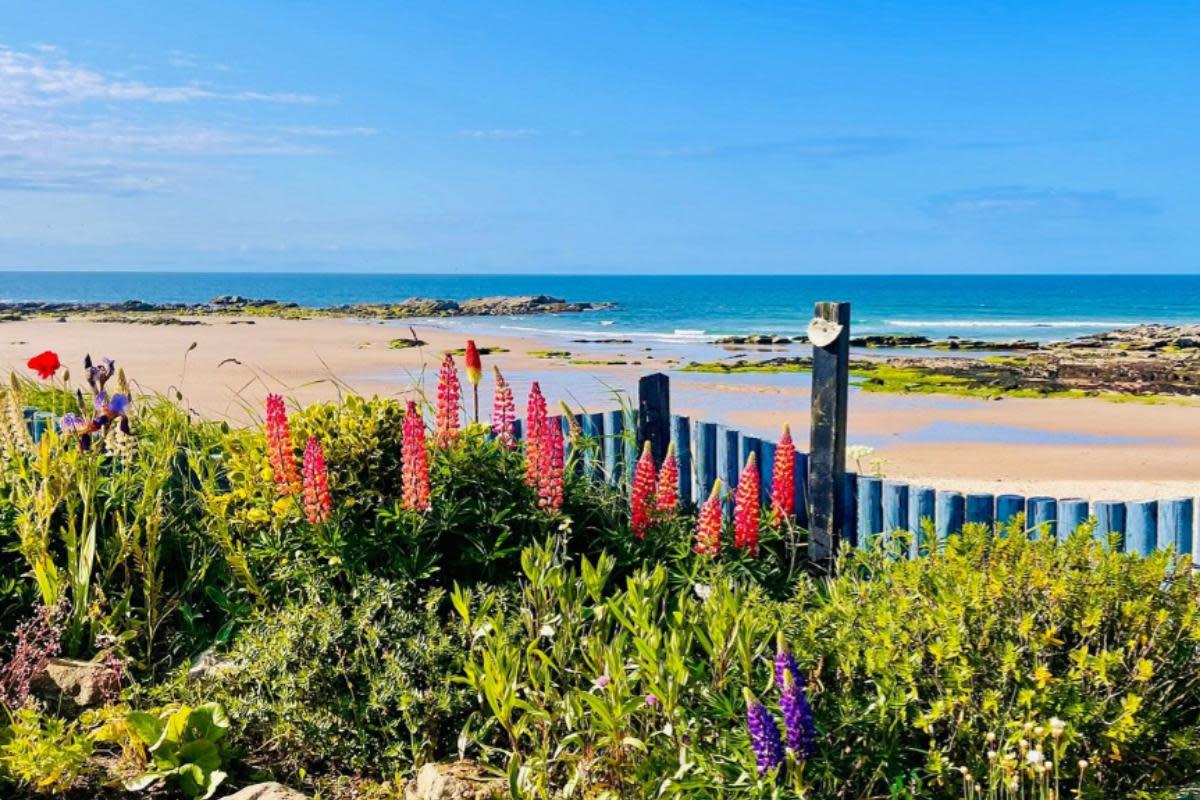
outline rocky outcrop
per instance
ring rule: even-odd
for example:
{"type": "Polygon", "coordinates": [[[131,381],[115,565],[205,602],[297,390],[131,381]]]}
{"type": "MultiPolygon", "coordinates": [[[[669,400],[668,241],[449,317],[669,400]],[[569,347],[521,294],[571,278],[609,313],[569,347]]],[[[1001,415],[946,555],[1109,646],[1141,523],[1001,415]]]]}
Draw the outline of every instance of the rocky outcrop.
{"type": "Polygon", "coordinates": [[[1158,324],[1146,324],[1123,329],[1117,329],[1080,337],[1051,345],[1052,349],[1079,350],[1111,350],[1133,352],[1175,351],[1200,351],[1200,325],[1190,325],[1174,326],[1158,324]]]}
{"type": "Polygon", "coordinates": [[[497,800],[505,796],[505,782],[490,773],[478,764],[464,761],[448,764],[426,764],[419,770],[417,775],[406,788],[404,800],[497,800]]]}
{"type": "MultiPolygon", "coordinates": [[[[461,301],[421,298],[411,298],[394,303],[370,304],[356,304],[317,308],[304,308],[295,303],[283,303],[275,300],[247,298],[235,295],[223,295],[201,304],[169,303],[151,303],[135,300],[112,303],[47,302],[41,301],[0,303],[0,314],[41,316],[104,315],[116,321],[143,321],[130,315],[176,315],[191,316],[248,314],[287,317],[322,316],[360,317],[383,319],[398,319],[430,317],[494,316],[573,313],[611,308],[611,303],[572,302],[544,295],[487,297],[461,301]]],[[[188,324],[173,318],[169,324],[188,324]]]]}
{"type": "Polygon", "coordinates": [[[267,782],[246,787],[230,795],[225,796],[220,800],[308,800],[306,795],[276,782],[267,782]]]}

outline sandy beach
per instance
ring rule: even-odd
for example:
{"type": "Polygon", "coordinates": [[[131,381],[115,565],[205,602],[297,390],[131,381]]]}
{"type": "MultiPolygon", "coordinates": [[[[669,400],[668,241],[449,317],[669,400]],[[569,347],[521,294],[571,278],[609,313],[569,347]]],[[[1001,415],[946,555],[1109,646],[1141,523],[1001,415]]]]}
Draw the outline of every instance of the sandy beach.
{"type": "MultiPolygon", "coordinates": [[[[485,327],[473,332],[470,320],[413,322],[424,347],[394,350],[389,342],[410,336],[409,325],[327,318],[302,320],[206,318],[196,325],[156,325],[39,319],[4,323],[0,337],[0,367],[25,373],[25,361],[40,350],[54,349],[77,375],[84,354],[114,357],[143,392],[179,392],[195,414],[241,423],[257,412],[267,391],[280,391],[299,404],[334,399],[347,392],[400,397],[431,381],[443,351],[461,347],[469,331],[481,346],[507,349],[485,358],[485,366],[498,365],[515,386],[520,404],[530,380],[540,380],[551,402],[565,401],[576,409],[594,411],[615,405],[613,393],[632,390],[639,375],[671,369],[682,354],[670,345],[630,346],[615,359],[607,352],[588,359],[586,349],[575,353],[581,360],[624,360],[626,364],[575,364],[542,355],[555,343],[533,338],[492,335],[485,327]]],[[[876,448],[863,469],[942,488],[1089,498],[1146,499],[1195,494],[1200,482],[1200,405],[1116,403],[1095,399],[1006,399],[999,401],[930,395],[886,395],[851,391],[850,441],[876,448]]],[[[672,376],[673,411],[774,437],[786,421],[798,443],[807,442],[808,376],[793,374],[723,376],[683,373],[672,376]]],[[[490,399],[490,376],[483,384],[484,416],[490,399]]]]}

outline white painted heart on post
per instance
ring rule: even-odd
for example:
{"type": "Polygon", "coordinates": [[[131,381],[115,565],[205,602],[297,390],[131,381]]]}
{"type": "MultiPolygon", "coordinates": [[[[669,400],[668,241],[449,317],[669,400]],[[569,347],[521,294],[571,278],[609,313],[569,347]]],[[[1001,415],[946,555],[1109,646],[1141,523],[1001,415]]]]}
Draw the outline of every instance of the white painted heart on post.
{"type": "Polygon", "coordinates": [[[810,321],[807,331],[808,338],[814,346],[823,348],[833,343],[843,331],[843,326],[833,321],[821,318],[814,318],[810,321]]]}

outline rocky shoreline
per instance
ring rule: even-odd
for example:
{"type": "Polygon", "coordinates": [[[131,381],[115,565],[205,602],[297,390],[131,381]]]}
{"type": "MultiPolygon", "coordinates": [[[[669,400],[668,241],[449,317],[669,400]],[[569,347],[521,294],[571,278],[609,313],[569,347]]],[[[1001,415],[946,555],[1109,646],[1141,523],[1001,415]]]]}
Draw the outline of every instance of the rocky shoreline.
{"type": "MultiPolygon", "coordinates": [[[[1153,324],[1109,331],[1048,344],[1018,342],[1018,347],[1002,347],[1003,343],[989,342],[985,350],[1025,351],[1017,354],[979,358],[955,357],[919,357],[855,358],[850,367],[866,390],[897,392],[926,392],[1000,397],[1023,396],[1200,397],[1200,325],[1173,326],[1153,324]]],[[[778,357],[761,360],[738,359],[690,365],[684,369],[699,372],[764,372],[807,371],[812,361],[805,357],[778,357]]],[[[865,337],[851,341],[861,347],[917,347],[943,349],[924,337],[865,337]],[[859,344],[868,339],[877,344],[859,344]]],[[[952,350],[973,349],[974,341],[969,346],[947,347],[952,350]]]]}
{"type": "Polygon", "coordinates": [[[260,316],[294,318],[325,316],[383,319],[404,319],[432,317],[497,316],[577,313],[613,308],[611,303],[573,302],[545,295],[484,297],[460,301],[440,299],[410,298],[396,303],[343,305],[317,308],[272,300],[227,295],[214,298],[206,303],[149,303],[137,300],[110,303],[96,302],[60,302],[36,301],[0,303],[0,319],[11,321],[38,316],[98,316],[100,321],[127,322],[148,322],[152,324],[196,324],[180,317],[229,316],[260,316]]]}

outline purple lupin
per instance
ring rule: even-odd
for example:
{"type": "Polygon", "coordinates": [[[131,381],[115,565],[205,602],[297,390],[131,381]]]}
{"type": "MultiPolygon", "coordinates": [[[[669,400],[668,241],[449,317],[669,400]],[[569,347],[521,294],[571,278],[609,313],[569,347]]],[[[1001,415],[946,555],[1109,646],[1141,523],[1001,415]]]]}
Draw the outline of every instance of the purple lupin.
{"type": "Polygon", "coordinates": [[[757,765],[757,773],[760,778],[781,766],[784,760],[784,748],[777,722],[764,705],[756,699],[748,689],[744,689],[747,706],[747,725],[757,765]]]}

